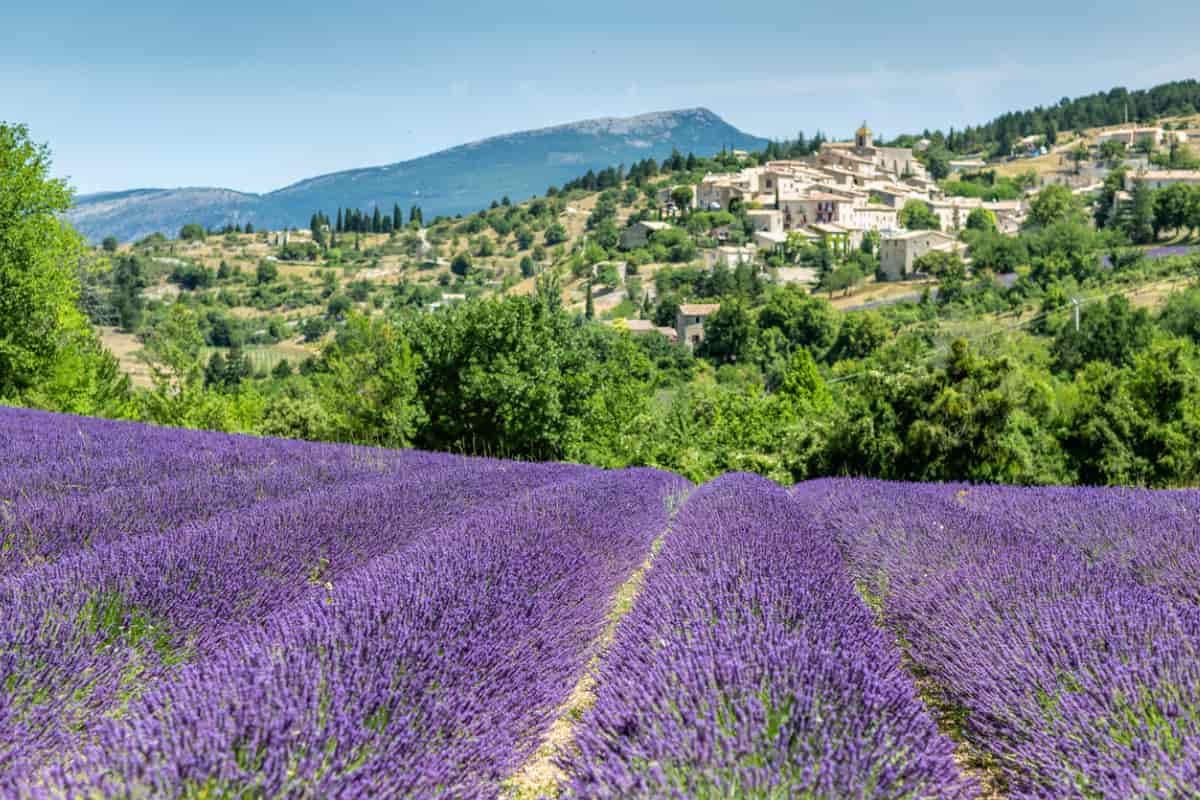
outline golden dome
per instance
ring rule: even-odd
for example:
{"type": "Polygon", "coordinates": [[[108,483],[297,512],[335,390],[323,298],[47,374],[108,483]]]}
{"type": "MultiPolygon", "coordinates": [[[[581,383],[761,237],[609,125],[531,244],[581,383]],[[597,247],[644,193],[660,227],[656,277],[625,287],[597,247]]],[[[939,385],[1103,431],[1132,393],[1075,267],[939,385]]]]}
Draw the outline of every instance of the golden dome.
{"type": "Polygon", "coordinates": [[[863,137],[871,135],[871,131],[865,122],[856,132],[856,136],[863,137]]]}

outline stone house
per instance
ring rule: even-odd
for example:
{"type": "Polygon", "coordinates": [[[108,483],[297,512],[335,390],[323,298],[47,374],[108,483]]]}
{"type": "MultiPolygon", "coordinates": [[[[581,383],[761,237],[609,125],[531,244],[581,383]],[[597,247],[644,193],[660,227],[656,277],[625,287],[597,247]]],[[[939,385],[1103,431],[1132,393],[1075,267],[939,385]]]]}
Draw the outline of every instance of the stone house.
{"type": "Polygon", "coordinates": [[[655,326],[651,320],[632,319],[619,319],[608,324],[619,330],[625,330],[634,335],[648,335],[654,333],[661,334],[674,344],[678,338],[676,330],[672,328],[655,326]]]}
{"type": "Polygon", "coordinates": [[[753,263],[757,254],[756,248],[752,246],[740,246],[724,245],[716,248],[703,250],[702,252],[706,267],[710,269],[718,265],[722,265],[732,269],[743,263],[753,263]]]}
{"type": "Polygon", "coordinates": [[[783,218],[780,211],[773,209],[753,209],[745,212],[755,232],[783,233],[783,218]]]}
{"type": "Polygon", "coordinates": [[[1103,131],[1097,135],[1096,142],[1098,146],[1110,141],[1117,141],[1131,149],[1140,144],[1149,144],[1155,147],[1160,146],[1164,140],[1164,130],[1159,127],[1124,127],[1113,130],[1103,131]]]}
{"type": "Polygon", "coordinates": [[[704,335],[704,322],[709,316],[720,308],[720,304],[681,304],[678,310],[675,329],[678,341],[682,343],[690,349],[694,349],[696,345],[703,341],[704,335]]]}
{"type": "Polygon", "coordinates": [[[1126,190],[1132,190],[1134,183],[1139,180],[1144,182],[1150,189],[1159,189],[1176,184],[1184,184],[1194,186],[1200,185],[1200,170],[1153,170],[1126,175],[1126,190]]]}
{"type": "Polygon", "coordinates": [[[902,280],[911,277],[913,272],[913,263],[928,252],[935,251],[962,252],[966,247],[951,235],[938,231],[919,230],[915,231],[889,232],[882,234],[880,244],[880,268],[888,280],[902,280]]]}

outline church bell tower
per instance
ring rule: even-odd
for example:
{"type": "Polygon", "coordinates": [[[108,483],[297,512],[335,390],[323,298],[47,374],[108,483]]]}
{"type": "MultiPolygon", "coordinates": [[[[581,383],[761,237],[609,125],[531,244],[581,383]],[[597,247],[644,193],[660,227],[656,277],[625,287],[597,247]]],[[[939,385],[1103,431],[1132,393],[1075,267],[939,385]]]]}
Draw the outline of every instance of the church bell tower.
{"type": "Polygon", "coordinates": [[[856,133],[855,142],[857,148],[869,148],[873,147],[873,136],[872,132],[864,121],[863,125],[856,133]]]}

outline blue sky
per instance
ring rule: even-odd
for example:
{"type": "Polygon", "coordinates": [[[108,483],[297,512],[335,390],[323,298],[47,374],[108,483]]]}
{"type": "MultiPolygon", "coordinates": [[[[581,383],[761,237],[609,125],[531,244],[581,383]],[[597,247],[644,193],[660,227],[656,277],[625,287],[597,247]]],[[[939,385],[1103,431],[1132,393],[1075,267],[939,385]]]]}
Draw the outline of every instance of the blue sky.
{"type": "Polygon", "coordinates": [[[402,160],[491,135],[593,117],[706,105],[749,133],[779,138],[803,130],[844,136],[864,118],[884,134],[981,122],[1001,112],[1122,85],[1136,89],[1200,74],[1200,3],[1165,0],[1148,7],[1109,1],[885,4],[761,0],[752,4],[694,2],[401,2],[182,2],[178,0],[61,0],[6,9],[0,60],[0,119],[29,124],[34,138],[52,145],[56,170],[82,192],[153,186],[209,185],[264,192],[324,172],[402,160]]]}

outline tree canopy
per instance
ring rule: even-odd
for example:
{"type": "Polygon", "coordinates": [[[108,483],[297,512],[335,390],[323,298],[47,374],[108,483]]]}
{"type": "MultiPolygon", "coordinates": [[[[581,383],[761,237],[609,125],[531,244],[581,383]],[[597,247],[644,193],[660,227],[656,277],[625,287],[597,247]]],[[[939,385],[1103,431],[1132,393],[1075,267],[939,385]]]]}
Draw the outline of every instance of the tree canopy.
{"type": "Polygon", "coordinates": [[[59,216],[71,206],[71,193],[64,181],[51,178],[49,149],[30,140],[27,128],[0,123],[0,398],[9,402],[34,402],[48,407],[85,413],[118,410],[126,400],[127,382],[119,378],[114,360],[102,350],[77,304],[79,289],[77,271],[84,257],[83,241],[59,216]]]}

